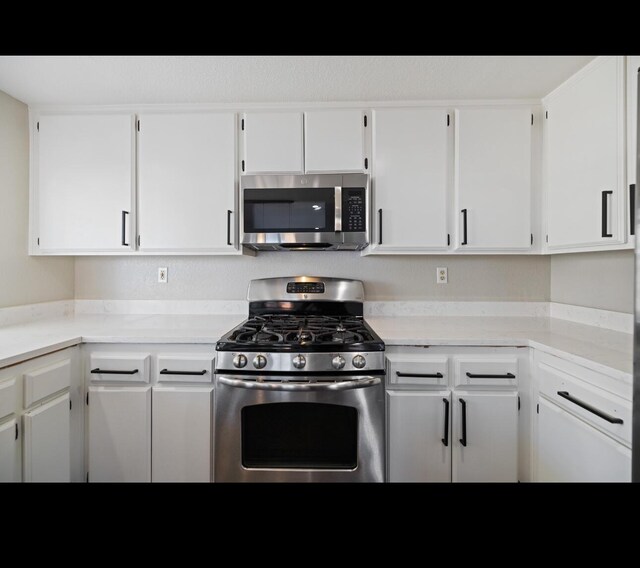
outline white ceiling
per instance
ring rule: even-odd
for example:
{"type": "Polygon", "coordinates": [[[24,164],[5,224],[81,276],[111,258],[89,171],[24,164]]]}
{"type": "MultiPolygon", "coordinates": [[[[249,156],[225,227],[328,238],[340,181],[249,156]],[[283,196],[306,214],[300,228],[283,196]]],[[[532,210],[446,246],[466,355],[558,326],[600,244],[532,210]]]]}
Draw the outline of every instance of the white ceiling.
{"type": "Polygon", "coordinates": [[[1,56],[0,61],[0,90],[28,104],[100,104],[294,102],[324,101],[525,98],[540,98],[552,90],[594,57],[587,56],[1,56]]]}

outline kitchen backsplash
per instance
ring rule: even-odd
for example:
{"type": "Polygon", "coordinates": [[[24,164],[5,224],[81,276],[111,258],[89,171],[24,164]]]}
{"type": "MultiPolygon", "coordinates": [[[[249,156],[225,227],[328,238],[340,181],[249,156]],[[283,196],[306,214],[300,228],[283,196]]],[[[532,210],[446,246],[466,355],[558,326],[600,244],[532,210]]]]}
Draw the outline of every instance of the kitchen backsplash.
{"type": "Polygon", "coordinates": [[[423,256],[361,257],[359,253],[300,252],[259,253],[256,257],[197,257],[191,256],[115,257],[77,257],[75,265],[75,295],[76,299],[205,300],[236,300],[245,298],[250,279],[294,275],[318,275],[360,279],[364,281],[367,301],[399,300],[512,301],[546,301],[550,299],[550,257],[517,255],[491,256],[423,256]],[[436,284],[436,267],[448,267],[448,284],[436,284]],[[158,283],[158,267],[168,267],[168,283],[158,283]]]}

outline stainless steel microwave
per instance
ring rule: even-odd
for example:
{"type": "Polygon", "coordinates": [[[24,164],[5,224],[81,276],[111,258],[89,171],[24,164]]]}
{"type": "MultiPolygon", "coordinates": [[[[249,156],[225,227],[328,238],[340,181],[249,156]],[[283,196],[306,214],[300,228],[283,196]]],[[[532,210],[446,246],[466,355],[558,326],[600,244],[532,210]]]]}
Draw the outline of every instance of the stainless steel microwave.
{"type": "Polygon", "coordinates": [[[243,208],[243,245],[254,250],[361,250],[369,244],[369,174],[313,174],[309,175],[246,175],[241,177],[241,189],[243,208]]]}

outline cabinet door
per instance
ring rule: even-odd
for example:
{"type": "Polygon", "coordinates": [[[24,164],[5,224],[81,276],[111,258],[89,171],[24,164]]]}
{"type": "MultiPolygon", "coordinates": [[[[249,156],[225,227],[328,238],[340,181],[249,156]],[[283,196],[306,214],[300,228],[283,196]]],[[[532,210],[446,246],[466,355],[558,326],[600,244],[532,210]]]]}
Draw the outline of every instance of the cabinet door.
{"type": "Polygon", "coordinates": [[[132,210],[134,181],[133,158],[134,119],[130,114],[109,114],[105,115],[43,115],[38,118],[39,129],[35,134],[37,142],[37,174],[38,232],[34,237],[39,238],[39,252],[90,251],[109,251],[124,252],[131,250],[133,241],[133,220],[132,210]]]}
{"type": "Polygon", "coordinates": [[[98,481],[117,482],[124,481],[139,482],[150,481],[151,471],[151,387],[92,387],[89,390],[89,478],[91,482],[98,481]]]}
{"type": "Polygon", "coordinates": [[[477,393],[454,393],[453,402],[453,482],[516,482],[518,466],[518,417],[517,392],[477,393]]]}
{"type": "Polygon", "coordinates": [[[401,392],[389,391],[387,395],[388,409],[388,462],[389,482],[447,482],[451,480],[451,432],[450,391],[416,392],[405,391],[401,392]]]}
{"type": "Polygon", "coordinates": [[[166,482],[211,482],[212,446],[212,388],[187,387],[163,388],[153,388],[152,465],[152,480],[166,482]]]}
{"type": "Polygon", "coordinates": [[[624,103],[622,58],[605,57],[553,92],[545,102],[547,117],[545,121],[546,137],[546,208],[548,243],[550,249],[574,248],[582,246],[603,246],[624,242],[624,193],[624,103]]]}
{"type": "Polygon", "coordinates": [[[235,208],[235,141],[236,119],[233,113],[186,113],[182,114],[143,114],[139,116],[140,124],[138,155],[139,214],[140,251],[212,251],[233,252],[235,226],[233,221],[235,208]]]}
{"type": "Polygon", "coordinates": [[[262,173],[303,173],[304,169],[303,158],[303,117],[301,112],[258,112],[244,114],[244,166],[243,173],[249,174],[262,173]]]}
{"type": "Polygon", "coordinates": [[[376,109],[373,115],[373,184],[375,203],[373,250],[377,251],[446,249],[448,240],[447,221],[447,188],[449,164],[447,114],[445,109],[376,109]]]}
{"type": "Polygon", "coordinates": [[[455,173],[455,190],[457,229],[457,249],[462,250],[525,250],[531,247],[531,109],[527,107],[513,108],[480,108],[456,110],[455,173]]]}
{"type": "Polygon", "coordinates": [[[329,110],[309,111],[305,113],[304,132],[305,143],[304,148],[305,171],[310,173],[327,172],[361,172],[365,171],[364,162],[364,113],[358,109],[342,109],[340,110],[329,110]]]}
{"type": "MultiPolygon", "coordinates": [[[[627,56],[627,185],[630,197],[633,193],[635,199],[638,156],[637,150],[638,112],[638,81],[640,66],[640,56],[627,56]]],[[[635,235],[635,212],[634,207],[635,203],[634,199],[629,198],[627,205],[630,234],[635,235]]]]}
{"type": "Polygon", "coordinates": [[[67,393],[45,404],[25,413],[24,418],[24,451],[23,456],[24,480],[38,482],[70,482],[70,415],[69,394],[67,393]]]}
{"type": "Polygon", "coordinates": [[[618,482],[631,480],[631,450],[544,398],[540,396],[537,435],[537,481],[566,482],[618,482]]]}
{"type": "Polygon", "coordinates": [[[0,482],[7,482],[20,481],[19,446],[17,423],[14,418],[0,425],[0,482]]]}

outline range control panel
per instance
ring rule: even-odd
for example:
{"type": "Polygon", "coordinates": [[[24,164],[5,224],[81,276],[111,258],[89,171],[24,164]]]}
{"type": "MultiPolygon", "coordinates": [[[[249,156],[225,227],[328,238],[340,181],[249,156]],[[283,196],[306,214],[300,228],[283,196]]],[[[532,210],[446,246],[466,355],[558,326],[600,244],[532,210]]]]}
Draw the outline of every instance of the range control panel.
{"type": "Polygon", "coordinates": [[[365,193],[365,188],[343,188],[342,193],[343,201],[342,205],[343,209],[343,231],[352,232],[362,232],[366,231],[365,210],[366,212],[365,193]]]}
{"type": "Polygon", "coordinates": [[[322,282],[288,282],[286,289],[287,293],[294,294],[320,294],[325,292],[325,284],[322,282]]]}

